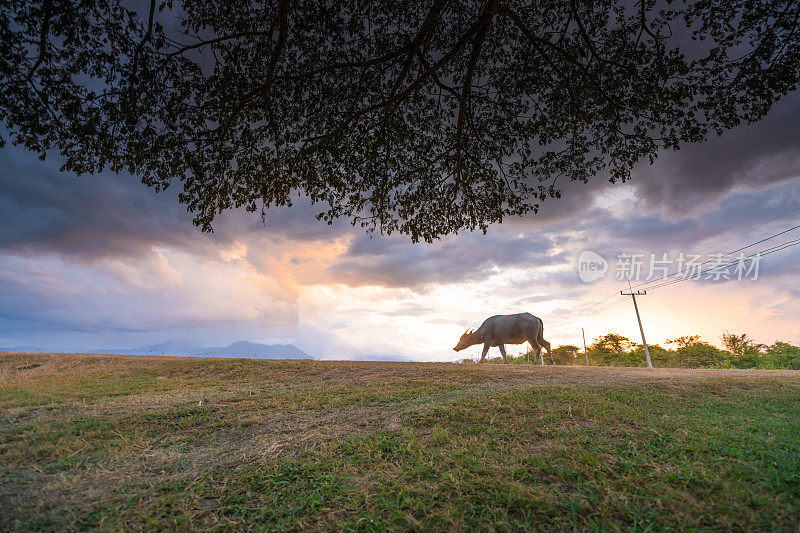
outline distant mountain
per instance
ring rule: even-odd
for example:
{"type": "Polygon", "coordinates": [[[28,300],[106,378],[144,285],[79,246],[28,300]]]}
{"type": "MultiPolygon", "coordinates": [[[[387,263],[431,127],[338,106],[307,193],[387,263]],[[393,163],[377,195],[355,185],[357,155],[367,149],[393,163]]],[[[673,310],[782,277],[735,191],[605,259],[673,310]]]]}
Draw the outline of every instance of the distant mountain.
{"type": "MultiPolygon", "coordinates": [[[[349,357],[342,360],[365,361],[374,361],[397,362],[412,362],[413,360],[406,357],[397,355],[377,354],[368,354],[366,355],[360,355],[353,357],[349,357]]],[[[335,360],[337,358],[327,358],[335,360]]]]}
{"type": "Polygon", "coordinates": [[[144,353],[158,355],[195,355],[204,349],[201,347],[181,339],[174,339],[150,346],[144,346],[134,350],[141,354],[143,349],[144,353]]]}
{"type": "Polygon", "coordinates": [[[246,341],[238,341],[224,347],[201,347],[180,339],[174,339],[159,344],[144,346],[132,349],[107,349],[91,350],[87,353],[97,353],[131,355],[156,355],[179,356],[218,357],[250,358],[267,359],[313,359],[315,358],[293,345],[277,344],[273,345],[254,343],[246,341]]]}
{"type": "Polygon", "coordinates": [[[254,343],[246,341],[239,341],[233,343],[226,347],[222,348],[204,348],[197,355],[206,356],[229,357],[249,357],[269,359],[313,359],[313,357],[291,344],[286,345],[282,344],[269,345],[254,343]]]}
{"type": "Polygon", "coordinates": [[[41,347],[33,346],[11,346],[9,347],[0,347],[0,352],[4,351],[7,352],[17,352],[38,353],[43,352],[43,349],[41,347]]]}

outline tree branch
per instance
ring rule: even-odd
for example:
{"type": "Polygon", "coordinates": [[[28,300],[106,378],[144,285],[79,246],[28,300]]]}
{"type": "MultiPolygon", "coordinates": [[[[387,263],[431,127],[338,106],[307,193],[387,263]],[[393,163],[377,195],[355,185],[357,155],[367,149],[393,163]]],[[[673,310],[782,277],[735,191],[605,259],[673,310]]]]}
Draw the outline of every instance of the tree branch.
{"type": "Polygon", "coordinates": [[[277,17],[278,33],[277,41],[272,51],[268,67],[266,80],[262,86],[261,91],[262,97],[267,98],[269,94],[274,78],[275,73],[279,59],[285,47],[288,36],[288,12],[291,0],[281,0],[277,17]]]}
{"type": "Polygon", "coordinates": [[[278,29],[278,37],[270,55],[270,61],[268,65],[267,73],[265,82],[241,97],[236,107],[228,117],[213,133],[218,134],[220,139],[226,134],[232,123],[250,101],[260,94],[263,98],[267,99],[273,82],[278,61],[285,47],[288,31],[288,12],[291,0],[281,0],[276,16],[271,27],[273,33],[276,26],[278,29]]]}
{"type": "Polygon", "coordinates": [[[610,64],[619,67],[623,67],[620,64],[606,59],[600,55],[595,46],[593,41],[591,40],[585,27],[579,15],[577,6],[575,0],[570,0],[570,7],[571,15],[575,20],[579,30],[582,39],[589,49],[592,56],[601,63],[610,64]]]}
{"type": "Polygon", "coordinates": [[[490,0],[481,19],[485,20],[475,36],[459,100],[459,109],[457,121],[456,138],[456,171],[455,175],[456,187],[454,190],[453,200],[454,202],[462,182],[462,172],[463,166],[462,159],[463,137],[464,123],[467,112],[473,79],[477,62],[479,57],[481,48],[486,37],[493,18],[497,12],[499,0],[490,0]]]}
{"type": "Polygon", "coordinates": [[[52,15],[52,0],[45,0],[43,18],[39,42],[39,52],[37,60],[29,72],[26,78],[26,83],[31,81],[36,71],[40,66],[44,60],[46,54],[47,40],[49,33],[50,22],[52,15]]]}
{"type": "Polygon", "coordinates": [[[177,49],[165,55],[169,58],[182,54],[190,50],[200,48],[204,46],[211,45],[229,40],[245,37],[260,36],[272,35],[271,34],[263,31],[249,31],[247,32],[242,32],[201,41],[190,45],[184,45],[177,49]]]}
{"type": "Polygon", "coordinates": [[[134,52],[129,80],[128,92],[131,103],[134,107],[136,102],[135,91],[135,78],[137,74],[139,59],[145,45],[152,35],[156,0],[151,0],[149,10],[148,23],[147,30],[143,38],[141,39],[134,52]]]}
{"type": "Polygon", "coordinates": [[[397,106],[439,70],[453,60],[466,46],[483,24],[484,20],[480,18],[458,40],[443,56],[421,74],[406,89],[392,97],[376,104],[371,105],[349,114],[333,131],[304,139],[304,144],[300,151],[310,142],[318,141],[332,137],[341,132],[353,122],[367,114],[381,109],[391,105],[397,106]]]}

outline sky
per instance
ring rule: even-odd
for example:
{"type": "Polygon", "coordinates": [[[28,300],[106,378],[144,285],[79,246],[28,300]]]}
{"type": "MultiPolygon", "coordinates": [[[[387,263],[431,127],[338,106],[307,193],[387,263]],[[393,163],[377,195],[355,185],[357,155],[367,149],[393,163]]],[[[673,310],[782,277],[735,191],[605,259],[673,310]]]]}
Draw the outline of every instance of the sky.
{"type": "MultiPolygon", "coordinates": [[[[452,349],[461,333],[492,315],[528,311],[543,319],[545,336],[553,345],[582,345],[581,327],[588,343],[610,331],[641,340],[631,299],[618,296],[629,284],[621,277],[641,254],[642,271],[637,284],[649,280],[650,253],[676,271],[678,256],[694,254],[707,261],[800,224],[800,93],[782,100],[762,123],[742,126],[708,142],[661,155],[654,165],[640,164],[629,183],[610,184],[600,175],[587,184],[567,183],[561,200],[546,200],[538,214],[509,219],[487,231],[449,236],[431,244],[413,244],[405,235],[369,236],[345,221],[329,226],[315,220],[316,209],[300,198],[293,208],[268,211],[265,225],[258,213],[230,212],[218,217],[213,235],[196,229],[173,189],[157,194],[130,175],[109,173],[80,177],[60,172],[57,153],[40,162],[36,155],[9,145],[0,150],[0,346],[36,346],[48,351],[130,348],[181,338],[202,346],[223,345],[240,340],[269,343],[291,343],[320,359],[393,357],[442,362],[480,355],[479,345],[456,354],[452,349]],[[605,277],[591,282],[581,280],[578,258],[587,249],[608,261],[605,277]]],[[[696,333],[717,346],[723,331],[745,332],[759,342],[800,342],[800,245],[745,263],[750,268],[740,281],[731,267],[729,280],[690,280],[650,290],[638,300],[647,340],[653,344],[696,333]]],[[[799,228],[742,251],[747,254],[800,238],[799,228]]],[[[520,353],[524,346],[512,346],[509,353],[520,353]]]]}

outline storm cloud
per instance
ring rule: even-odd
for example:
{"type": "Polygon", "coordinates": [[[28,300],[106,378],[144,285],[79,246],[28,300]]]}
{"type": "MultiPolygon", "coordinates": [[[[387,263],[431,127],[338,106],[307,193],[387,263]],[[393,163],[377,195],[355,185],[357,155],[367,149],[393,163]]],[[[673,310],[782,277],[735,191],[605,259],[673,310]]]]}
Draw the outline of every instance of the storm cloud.
{"type": "MultiPolygon", "coordinates": [[[[360,352],[354,339],[347,347],[359,353],[423,353],[440,340],[427,332],[415,341],[391,332],[428,327],[457,332],[490,311],[537,309],[551,322],[566,324],[558,333],[566,336],[577,311],[619,290],[614,285],[587,286],[579,281],[574,266],[578,253],[589,248],[610,258],[620,253],[725,252],[800,222],[800,97],[796,94],[782,101],[763,122],[734,129],[722,137],[661,156],[654,165],[640,164],[629,183],[611,185],[600,175],[588,184],[565,182],[563,199],[544,201],[539,214],[509,219],[483,233],[454,234],[432,244],[412,244],[405,236],[370,236],[342,221],[330,226],[314,220],[320,209],[300,197],[292,208],[267,211],[265,225],[258,213],[230,212],[218,217],[213,235],[200,233],[172,189],[157,195],[132,176],[107,173],[80,178],[59,172],[57,156],[41,162],[34,155],[10,146],[0,151],[0,341],[4,344],[31,344],[46,334],[53,343],[78,334],[91,348],[135,335],[135,345],[164,341],[166,335],[188,335],[212,343],[301,336],[299,343],[312,354],[317,338],[320,353],[334,353],[321,345],[333,339],[352,339],[351,323],[365,324],[360,352]],[[302,330],[319,332],[302,342],[302,330]]],[[[715,287],[713,291],[740,291],[753,312],[785,321],[800,319],[793,297],[800,289],[796,279],[797,247],[765,259],[762,285],[715,287]]]]}

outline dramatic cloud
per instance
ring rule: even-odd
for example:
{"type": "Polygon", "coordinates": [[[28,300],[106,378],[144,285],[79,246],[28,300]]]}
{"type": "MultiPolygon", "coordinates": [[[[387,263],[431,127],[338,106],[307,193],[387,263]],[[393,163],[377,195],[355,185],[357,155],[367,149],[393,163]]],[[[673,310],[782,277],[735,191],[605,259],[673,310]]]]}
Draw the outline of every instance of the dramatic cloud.
{"type": "Polygon", "coordinates": [[[769,185],[796,178],[800,173],[800,143],[797,126],[800,122],[800,96],[795,94],[779,103],[764,121],[751,125],[744,125],[728,132],[723,137],[713,138],[703,144],[687,146],[678,152],[666,153],[660,157],[658,164],[651,166],[642,166],[637,173],[635,183],[638,196],[652,208],[665,208],[680,214],[713,201],[722,199],[730,190],[737,187],[756,190],[769,185]]]}
{"type": "MultiPolygon", "coordinates": [[[[413,244],[400,236],[367,236],[343,222],[328,226],[313,219],[319,208],[300,198],[292,208],[268,211],[265,225],[258,214],[235,212],[220,216],[211,235],[199,232],[171,190],[157,195],[130,176],[106,174],[79,178],[58,172],[57,157],[40,163],[35,156],[10,146],[0,152],[0,344],[39,344],[66,349],[136,346],[182,336],[201,344],[224,344],[235,340],[292,341],[308,353],[328,357],[368,356],[456,359],[449,349],[460,332],[491,314],[527,310],[541,315],[555,344],[578,343],[582,326],[590,337],[613,330],[635,337],[638,331],[627,301],[617,295],[623,284],[613,278],[619,253],[723,253],[800,224],[800,96],[783,101],[764,122],[730,131],[726,136],[661,157],[653,166],[640,165],[629,184],[609,184],[600,177],[588,184],[564,183],[564,199],[544,201],[539,215],[511,219],[487,232],[451,236],[432,244],[413,244]],[[582,250],[595,250],[612,262],[606,280],[586,285],[577,277],[576,259],[582,250]]],[[[797,268],[800,246],[764,257],[756,282],[687,282],[651,291],[642,303],[653,342],[696,331],[716,342],[722,329],[745,330],[760,340],[800,340],[797,268]]],[[[746,250],[747,254],[800,236],[796,230],[746,250]]]]}
{"type": "Polygon", "coordinates": [[[40,162],[31,154],[11,148],[0,151],[0,179],[3,185],[0,197],[0,247],[14,253],[30,252],[39,253],[47,252],[82,259],[140,256],[149,253],[153,245],[174,246],[189,242],[199,242],[189,216],[176,204],[175,195],[169,192],[157,196],[130,177],[107,174],[77,178],[73,175],[61,173],[57,170],[57,161],[40,162]]]}
{"type": "Polygon", "coordinates": [[[446,284],[481,280],[501,268],[511,267],[536,268],[563,262],[565,258],[557,252],[552,239],[542,235],[510,234],[498,231],[488,236],[473,233],[460,236],[451,236],[436,244],[413,244],[402,238],[385,238],[379,239],[362,236],[355,237],[345,253],[327,269],[333,279],[351,286],[376,285],[396,287],[423,288],[433,283],[446,284]]]}

